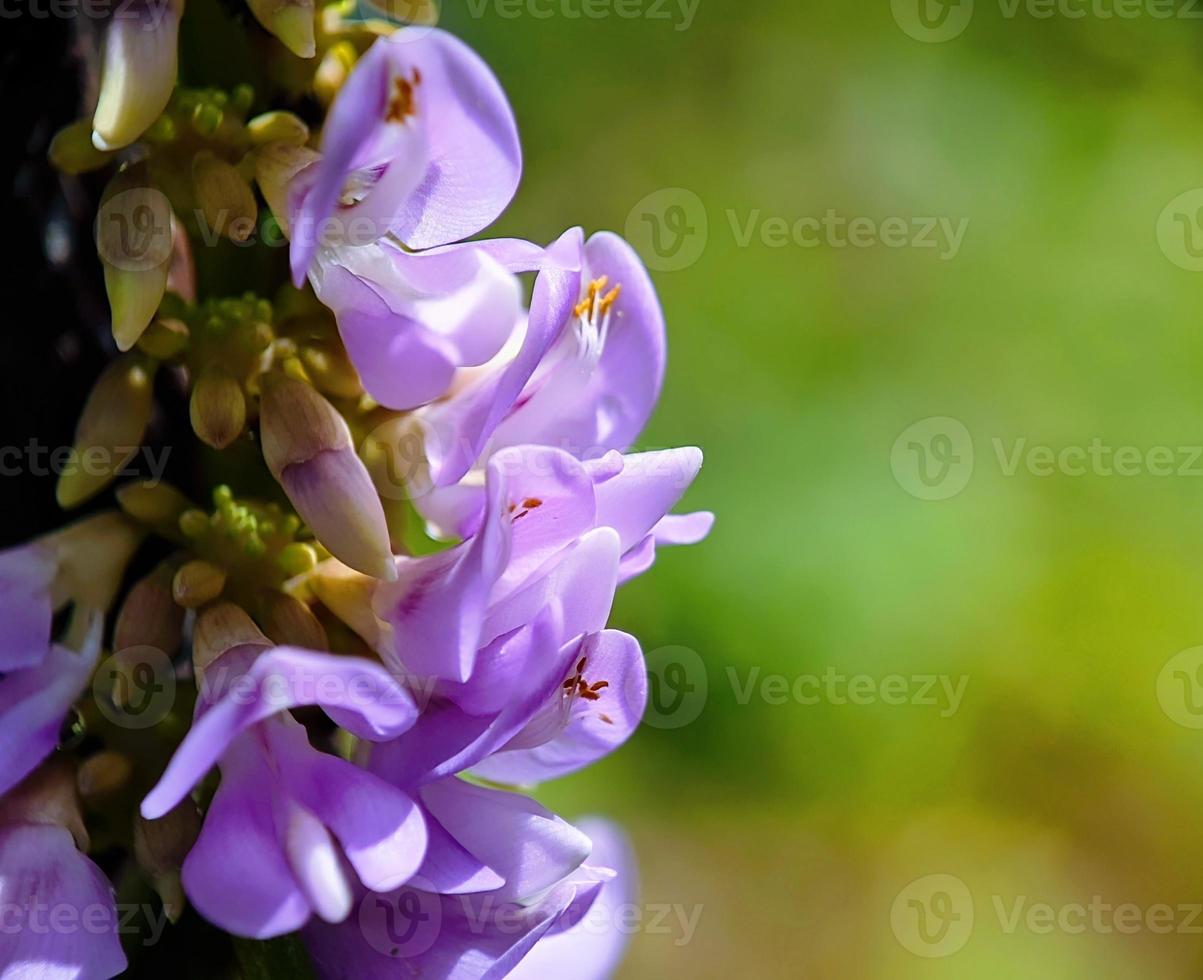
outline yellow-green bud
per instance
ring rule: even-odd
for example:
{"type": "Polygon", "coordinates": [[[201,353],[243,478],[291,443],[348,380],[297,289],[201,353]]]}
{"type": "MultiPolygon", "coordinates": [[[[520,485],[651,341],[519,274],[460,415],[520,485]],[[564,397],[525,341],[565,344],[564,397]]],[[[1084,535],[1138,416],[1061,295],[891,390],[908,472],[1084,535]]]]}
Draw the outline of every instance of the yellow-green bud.
{"type": "Polygon", "coordinates": [[[237,168],[208,151],[200,151],[193,160],[192,175],[195,194],[205,220],[211,229],[237,242],[246,241],[254,230],[259,211],[252,189],[237,168]]]}
{"type": "Polygon", "coordinates": [[[198,437],[208,445],[218,450],[226,448],[242,433],[246,419],[246,400],[241,386],[227,373],[219,369],[210,369],[202,373],[193,389],[190,402],[190,415],[192,426],[198,437]]]}
{"type": "Polygon", "coordinates": [[[117,358],[106,367],[92,388],[77,426],[74,445],[57,484],[56,496],[61,508],[70,509],[86,501],[108,485],[133,457],[140,447],[150,418],[153,402],[154,362],[138,354],[127,354],[117,358]]]}
{"type": "Polygon", "coordinates": [[[172,585],[173,596],[176,603],[185,608],[195,608],[205,605],[218,597],[224,589],[227,577],[224,570],[208,562],[201,560],[193,560],[180,567],[175,574],[172,585]]]}

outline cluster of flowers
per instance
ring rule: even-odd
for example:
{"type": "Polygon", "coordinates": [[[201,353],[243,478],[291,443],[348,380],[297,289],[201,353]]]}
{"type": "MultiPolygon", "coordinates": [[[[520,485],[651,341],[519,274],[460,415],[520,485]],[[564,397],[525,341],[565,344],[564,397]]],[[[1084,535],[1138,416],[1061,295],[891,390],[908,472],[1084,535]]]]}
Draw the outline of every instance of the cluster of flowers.
{"type": "MultiPolygon", "coordinates": [[[[659,545],[696,543],[710,531],[710,513],[669,514],[702,465],[697,448],[623,455],[649,418],[664,379],[666,329],[653,285],[633,250],[616,235],[569,231],[545,248],[520,240],[465,241],[497,218],[517,190],[522,162],[514,117],[495,76],[467,46],[437,28],[401,27],[367,44],[337,88],[315,150],[301,124],[270,113],[247,156],[274,219],[289,237],[295,300],[308,284],[338,328],[323,357],[298,358],[296,334],[260,336],[272,313],[253,299],[197,308],[177,275],[188,237],[178,216],[164,282],[147,308],[141,270],[106,267],[121,355],[96,388],[75,448],[143,432],[157,364],[182,364],[191,380],[194,428],[210,446],[256,445],[292,509],[217,491],[210,515],[167,486],[126,485],[117,492],[120,506],[0,556],[0,910],[0,976],[110,977],[125,968],[109,880],[86,855],[85,810],[121,783],[139,787],[129,849],[175,919],[186,901],[225,932],[261,940],[299,931],[319,975],[335,978],[395,977],[400,965],[427,977],[606,976],[616,963],[622,936],[584,927],[589,915],[630,895],[632,867],[620,836],[602,822],[573,826],[516,790],[582,769],[622,744],[641,721],[648,681],[638,641],[606,626],[617,585],[649,569],[659,545]],[[130,738],[105,741],[139,671],[163,671],[196,689],[190,725],[181,739],[166,722],[148,733],[171,744],[129,773],[130,738]],[[151,531],[176,549],[128,592],[110,632],[105,627],[128,561],[151,531]],[[103,929],[21,929],[20,910],[34,906],[100,909],[103,929]],[[459,542],[418,556],[403,545],[390,512],[400,495],[435,538],[459,542]],[[244,366],[218,375],[189,359],[203,357],[244,366]],[[68,733],[90,724],[86,752],[68,733]],[[355,371],[322,371],[342,356],[355,371]]],[[[121,77],[131,96],[105,88],[92,145],[112,155],[162,118],[146,111],[137,51],[125,51],[121,77]]],[[[95,478],[64,474],[58,497],[73,505],[102,489],[95,478]]],[[[200,206],[222,190],[209,161],[196,178],[200,206]]],[[[304,6],[280,7],[294,33],[304,6]]]]}

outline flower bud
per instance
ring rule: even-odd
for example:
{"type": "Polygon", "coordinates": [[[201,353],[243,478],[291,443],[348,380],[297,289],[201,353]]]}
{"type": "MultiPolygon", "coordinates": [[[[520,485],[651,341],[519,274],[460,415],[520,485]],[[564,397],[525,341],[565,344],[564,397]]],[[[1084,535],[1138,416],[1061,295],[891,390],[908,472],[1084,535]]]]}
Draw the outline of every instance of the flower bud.
{"type": "Polygon", "coordinates": [[[309,140],[309,130],[305,123],[295,114],[285,111],[270,111],[251,119],[246,125],[247,131],[252,143],[258,147],[274,142],[281,142],[287,145],[302,146],[309,140]]]}
{"type": "Polygon", "coordinates": [[[237,647],[247,646],[268,648],[272,646],[271,640],[261,632],[247,613],[239,607],[229,602],[220,602],[206,608],[198,615],[193,634],[193,663],[198,679],[203,681],[204,671],[223,654],[237,647]]]}
{"type": "Polygon", "coordinates": [[[288,187],[296,175],[319,159],[318,153],[306,147],[293,145],[283,142],[273,142],[264,146],[255,154],[256,180],[271,211],[285,236],[291,236],[288,203],[288,187]]]}
{"type": "Polygon", "coordinates": [[[97,170],[109,163],[113,154],[96,149],[92,142],[92,123],[90,119],[84,118],[67,125],[58,131],[52,140],[48,152],[49,160],[54,167],[64,174],[77,175],[97,170]]]}
{"type": "Polygon", "coordinates": [[[180,881],[180,868],[199,836],[202,824],[200,812],[189,796],[163,816],[154,820],[148,820],[139,815],[135,816],[134,837],[134,853],[137,864],[149,878],[163,902],[164,910],[171,922],[177,922],[186,904],[180,881]]]}
{"type": "Polygon", "coordinates": [[[125,351],[132,347],[152,320],[164,295],[172,259],[175,222],[168,199],[151,182],[142,163],[123,167],[106,186],[96,221],[96,242],[103,269],[106,289],[112,313],[112,333],[119,349],[125,351]]]}
{"type": "Polygon", "coordinates": [[[171,658],[179,648],[184,619],[184,609],[173,600],[173,576],[169,565],[160,565],[154,572],[137,582],[131,589],[122,605],[117,617],[113,637],[113,650],[119,651],[136,646],[145,646],[159,650],[171,658]]]}
{"type": "Polygon", "coordinates": [[[302,58],[311,58],[316,54],[314,6],[312,0],[248,0],[248,5],[255,17],[263,27],[273,34],[294,54],[302,58]]]}
{"type": "Polygon", "coordinates": [[[148,485],[137,481],[123,485],[115,492],[119,506],[130,518],[153,529],[162,536],[169,538],[179,538],[179,518],[192,507],[191,502],[176,488],[165,482],[158,482],[148,485]]]}
{"type": "Polygon", "coordinates": [[[290,377],[276,374],[265,379],[260,409],[260,437],[266,463],[299,514],[329,552],[356,570],[390,581],[396,577],[383,508],[366,469],[353,449],[350,432],[343,417],[310,385],[290,377]]]}
{"type": "Polygon", "coordinates": [[[76,779],[79,795],[86,802],[93,803],[115,795],[127,786],[133,773],[133,766],[129,759],[120,753],[110,750],[102,750],[83,761],[78,768],[76,779]]]}
{"type": "Polygon", "coordinates": [[[242,433],[246,418],[246,402],[242,388],[229,374],[219,369],[210,369],[203,372],[193,388],[190,403],[190,415],[192,426],[198,437],[209,446],[219,450],[227,447],[242,433]]]}
{"type": "Polygon", "coordinates": [[[66,510],[78,506],[107,486],[138,451],[150,419],[153,401],[153,382],[155,363],[139,355],[127,354],[112,361],[100,375],[89,394],[77,426],[74,445],[57,484],[56,495],[59,505],[66,510]]]}
{"type": "Polygon", "coordinates": [[[180,567],[173,578],[172,589],[174,601],[184,608],[197,608],[216,599],[224,589],[227,577],[225,571],[217,566],[202,560],[193,560],[180,567]]]}
{"type": "Polygon", "coordinates": [[[120,587],[127,564],[144,537],[144,532],[118,512],[106,511],[84,519],[46,536],[42,542],[53,549],[59,564],[53,588],[56,609],[70,600],[88,610],[106,611],[111,605],[120,587]]]}
{"type": "Polygon", "coordinates": [[[329,647],[325,630],[314,614],[306,604],[290,594],[276,590],[265,590],[261,596],[258,621],[266,635],[277,644],[296,646],[313,650],[324,650],[329,647]]]}
{"type": "Polygon", "coordinates": [[[208,151],[201,151],[195,157],[191,168],[195,194],[208,227],[236,242],[246,241],[254,230],[258,209],[252,189],[237,168],[208,151]]]}
{"type": "Polygon", "coordinates": [[[97,149],[112,151],[128,145],[140,137],[166,108],[176,82],[178,30],[184,0],[134,0],[109,21],[106,29],[104,58],[99,98],[92,122],[92,141],[97,149]]]}

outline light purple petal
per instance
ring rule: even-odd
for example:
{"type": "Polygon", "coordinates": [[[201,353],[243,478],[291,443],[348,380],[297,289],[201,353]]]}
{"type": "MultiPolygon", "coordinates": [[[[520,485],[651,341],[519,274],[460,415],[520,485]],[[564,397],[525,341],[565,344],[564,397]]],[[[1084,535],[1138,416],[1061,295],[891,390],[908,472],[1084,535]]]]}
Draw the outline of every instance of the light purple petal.
{"type": "Polygon", "coordinates": [[[595,344],[585,338],[607,318],[594,316],[592,325],[573,315],[574,328],[566,332],[550,355],[547,373],[530,386],[535,390],[524,394],[522,403],[497,428],[491,447],[535,443],[558,446],[582,458],[603,449],[625,449],[646,425],[662,388],[666,355],[665,321],[652,282],[634,250],[619,237],[609,232],[595,235],[586,243],[582,287],[605,276],[605,290],[622,287],[610,311],[603,335],[595,344]]]}
{"type": "Polygon", "coordinates": [[[513,667],[516,677],[505,681],[506,700],[488,714],[471,714],[445,696],[433,700],[410,731],[397,740],[372,747],[368,767],[394,785],[409,787],[457,773],[471,767],[511,739],[548,701],[557,695],[571,659],[576,656],[574,643],[558,651],[554,645],[561,629],[554,610],[545,610],[531,626],[506,639],[519,655],[516,659],[505,658],[490,667],[488,676],[496,677],[505,667],[513,667]]]}
{"type": "Polygon", "coordinates": [[[507,884],[493,894],[498,900],[524,898],[536,894],[567,876],[589,856],[590,842],[583,834],[541,806],[521,795],[473,785],[453,777],[423,786],[419,796],[430,818],[436,821],[473,856],[505,878],[507,884]]]}
{"type": "Polygon", "coordinates": [[[573,228],[537,256],[508,243],[497,259],[511,271],[522,271],[523,263],[538,262],[539,273],[533,290],[525,335],[518,353],[508,364],[442,403],[428,407],[419,416],[426,434],[426,450],[432,484],[440,488],[457,483],[473,466],[495,428],[502,421],[566,323],[579,294],[583,245],[580,228],[573,228]]]}
{"type": "Polygon", "coordinates": [[[619,584],[624,583],[648,570],[654,562],[658,545],[689,545],[697,543],[706,538],[713,526],[715,515],[705,511],[679,515],[668,514],[654,526],[651,532],[622,556],[619,572],[619,584]]]}
{"type": "Polygon", "coordinates": [[[409,197],[391,230],[412,249],[425,249],[458,241],[480,232],[503,212],[517,189],[522,170],[522,156],[514,116],[498,80],[480,57],[456,38],[438,29],[416,36],[414,30],[400,30],[382,44],[387,44],[396,64],[419,69],[422,79],[418,93],[418,113],[426,112],[429,164],[423,184],[409,197]]]}
{"type": "Polygon", "coordinates": [[[475,767],[475,774],[496,782],[527,785],[558,777],[583,768],[615,750],[633,734],[643,716],[647,695],[647,673],[642,653],[635,638],[618,631],[609,630],[587,637],[579,653],[587,662],[582,672],[583,682],[591,688],[603,681],[607,685],[592,692],[596,700],[576,692],[570,695],[562,692],[562,699],[570,703],[562,729],[546,742],[547,732],[539,732],[532,746],[528,731],[521,733],[507,746],[475,767]]]}
{"type": "Polygon", "coordinates": [[[507,518],[512,527],[512,546],[509,560],[491,596],[495,601],[522,585],[548,561],[594,525],[595,514],[594,489],[588,473],[578,461],[564,451],[542,446],[521,446],[500,451],[489,460],[486,481],[492,500],[485,522],[507,518]],[[498,505],[505,510],[497,514],[498,505]]]}
{"type": "Polygon", "coordinates": [[[520,282],[493,255],[506,252],[504,245],[490,250],[473,243],[419,254],[408,253],[388,241],[360,247],[327,248],[320,251],[310,278],[321,301],[335,312],[341,334],[369,394],[381,404],[394,409],[410,409],[434,400],[446,391],[457,367],[484,364],[502,348],[522,309],[520,282]]]}
{"type": "Polygon", "coordinates": [[[609,528],[598,528],[586,533],[563,553],[553,567],[491,608],[482,633],[487,636],[500,635],[533,620],[543,609],[555,609],[559,618],[560,632],[557,637],[557,646],[581,634],[595,632],[603,628],[611,610],[618,578],[619,542],[616,532],[609,528]]]}
{"type": "Polygon", "coordinates": [[[370,913],[377,904],[387,913],[411,903],[431,922],[424,932],[421,925],[411,938],[408,929],[395,940],[387,927],[398,925],[389,918],[368,919],[369,929],[362,918],[333,926],[313,921],[305,930],[304,937],[318,975],[325,980],[395,980],[402,976],[438,978],[442,980],[497,980],[508,975],[539,941],[561,923],[574,922],[585,916],[604,885],[582,875],[553,889],[537,903],[526,907],[498,901],[494,895],[432,895],[406,888],[386,895],[367,894],[359,906],[370,913]]]}
{"type": "Polygon", "coordinates": [[[302,725],[294,724],[286,726],[273,726],[272,739],[273,755],[280,767],[281,777],[290,795],[332,831],[363,884],[375,891],[389,891],[402,885],[417,871],[423,860],[427,838],[426,824],[416,804],[407,794],[346,761],[311,748],[302,725]]]}
{"type": "MultiPolygon", "coordinates": [[[[624,456],[622,472],[596,485],[597,525],[612,527],[619,533],[623,551],[638,545],[687,490],[702,465],[702,452],[696,448],[688,447],[624,456]]],[[[585,464],[591,470],[608,465],[608,461],[585,464]]]]}
{"type": "Polygon", "coordinates": [[[240,936],[268,938],[299,929],[311,915],[311,907],[300,888],[280,846],[272,800],[277,785],[255,734],[243,735],[223,762],[221,783],[207,813],[200,836],[183,864],[182,879],[187,895],[200,913],[219,927],[240,936]]]}
{"type": "Polygon", "coordinates": [[[62,722],[72,704],[86,687],[99,654],[101,620],[97,617],[83,651],[78,653],[57,645],[51,647],[44,661],[36,667],[15,671],[0,678],[0,793],[6,792],[28,775],[57,746],[62,722]]]}
{"type": "Polygon", "coordinates": [[[126,970],[127,963],[118,938],[118,925],[112,888],[98,868],[77,849],[70,833],[61,826],[20,824],[0,828],[0,908],[5,912],[0,933],[0,979],[17,980],[107,980],[126,970]]]}
{"type": "Polygon", "coordinates": [[[223,675],[221,659],[210,666],[205,676],[206,686],[221,693],[206,700],[210,705],[199,715],[159,781],[142,803],[142,814],[150,820],[161,816],[177,804],[221,757],[234,739],[254,724],[277,713],[304,705],[320,705],[335,722],[360,738],[377,741],[393,738],[410,727],[418,714],[410,694],[380,665],[364,659],[327,654],[287,647],[276,647],[258,657],[245,672],[223,675]]]}
{"type": "Polygon", "coordinates": [[[484,616],[488,594],[509,560],[511,527],[503,506],[505,485],[499,481],[488,490],[494,499],[491,517],[474,539],[446,552],[422,558],[398,558],[397,563],[398,581],[380,586],[374,604],[377,614],[393,626],[396,657],[415,675],[461,682],[469,678],[480,642],[480,627],[484,616]]]}
{"type": "Polygon", "coordinates": [[[550,930],[508,976],[510,980],[543,980],[554,977],[571,977],[575,980],[604,980],[614,974],[623,959],[630,937],[630,928],[623,928],[625,910],[637,901],[638,889],[637,871],[631,846],[622,833],[609,822],[596,818],[586,818],[576,823],[593,841],[592,864],[614,869],[618,874],[603,885],[592,907],[582,914],[577,924],[563,931],[550,930]]]}

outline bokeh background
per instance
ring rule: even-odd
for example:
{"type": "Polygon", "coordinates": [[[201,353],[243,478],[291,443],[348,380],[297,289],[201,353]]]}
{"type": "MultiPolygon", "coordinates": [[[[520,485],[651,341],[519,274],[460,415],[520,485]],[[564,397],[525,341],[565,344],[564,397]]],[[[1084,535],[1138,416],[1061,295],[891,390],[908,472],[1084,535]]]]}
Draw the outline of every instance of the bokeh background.
{"type": "MultiPolygon", "coordinates": [[[[549,240],[567,226],[630,228],[655,274],[669,322],[670,361],[663,401],[641,445],[703,446],[708,462],[685,504],[720,515],[703,547],[663,551],[654,572],[626,586],[614,624],[640,637],[654,667],[651,721],[626,749],[541,798],[565,814],[606,814],[625,826],[640,855],[643,913],[622,977],[1197,977],[1203,974],[1203,11],[1187,0],[447,0],[441,23],[479,49],[501,77],[521,122],[528,169],[516,204],[492,232],[549,240]],[[776,238],[786,223],[829,213],[881,230],[906,223],[902,246],[776,238]],[[1121,476],[1113,457],[1047,468],[1028,448],[1131,447],[1121,476]],[[864,677],[860,702],[813,701],[811,677],[864,677]],[[966,229],[956,248],[910,242],[928,218],[966,229]]],[[[20,246],[5,281],[7,437],[66,440],[101,349],[62,326],[96,304],[95,269],[85,284],[45,275],[41,191],[4,176],[10,237],[20,246]]],[[[72,117],[73,78],[36,48],[4,55],[6,110],[16,136],[4,164],[38,159],[50,132],[72,117]]],[[[4,541],[57,522],[50,483],[4,483],[4,541]]],[[[214,75],[240,69],[231,49],[207,51],[214,75]]],[[[61,25],[13,21],[25,45],[61,25]]]]}
{"type": "MultiPolygon", "coordinates": [[[[685,503],[720,515],[706,545],[662,553],[655,570],[622,591],[615,618],[651,651],[685,646],[704,663],[704,695],[687,652],[651,653],[666,707],[682,685],[681,714],[644,729],[624,753],[543,793],[556,808],[613,815],[628,828],[641,858],[644,903],[703,907],[695,934],[647,929],[635,934],[623,977],[1195,977],[1203,975],[1203,919],[1184,907],[1203,902],[1203,731],[1188,727],[1203,693],[1189,655],[1157,682],[1171,656],[1203,643],[1203,464],[1188,447],[1203,445],[1203,274],[1183,268],[1202,193],[1161,217],[1179,195],[1203,185],[1203,24],[1187,2],[1167,6],[1070,3],[1058,9],[990,2],[925,12],[959,36],[925,42],[915,3],[700,0],[688,29],[679,6],[667,18],[569,17],[557,0],[512,18],[445,7],[443,23],[479,47],[504,81],[518,112],[528,162],[524,186],[502,229],[549,239],[569,223],[621,231],[646,196],[670,187],[696,194],[708,226],[696,261],[654,274],[669,319],[670,359],[664,398],[643,445],[700,444],[707,463],[685,503]],[[844,218],[968,221],[960,248],[765,245],[765,220],[823,218],[831,209],[844,218]],[[892,467],[894,441],[914,422],[949,416],[971,440],[972,471],[962,491],[944,500],[917,499],[906,448],[892,467]],[[748,681],[826,673],[909,678],[905,704],[776,703],[777,688],[743,697],[748,681]],[[1016,446],[1085,447],[1137,448],[1137,476],[1107,475],[1109,465],[1006,471],[1016,446]],[[958,710],[923,704],[917,677],[967,678],[958,710]],[[942,890],[961,916],[938,942],[942,890]],[[952,874],[965,890],[936,881],[894,901],[913,880],[952,874]],[[929,902],[928,945],[917,932],[915,897],[929,902]],[[1027,914],[1045,903],[1061,920],[1047,931],[1027,914]]],[[[679,255],[643,253],[660,266],[690,260],[703,232],[695,209],[679,255]]],[[[677,195],[662,198],[667,236],[677,195]]]]}

